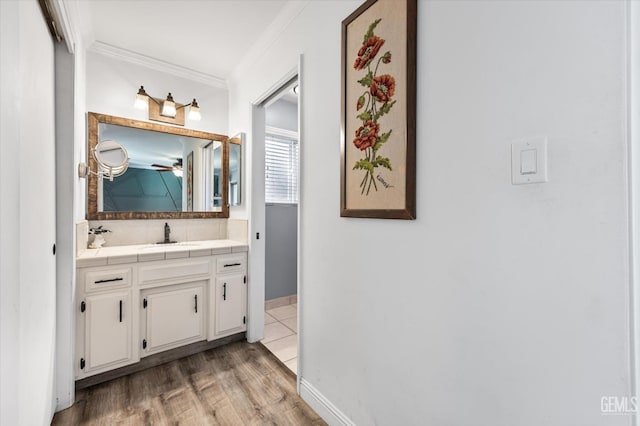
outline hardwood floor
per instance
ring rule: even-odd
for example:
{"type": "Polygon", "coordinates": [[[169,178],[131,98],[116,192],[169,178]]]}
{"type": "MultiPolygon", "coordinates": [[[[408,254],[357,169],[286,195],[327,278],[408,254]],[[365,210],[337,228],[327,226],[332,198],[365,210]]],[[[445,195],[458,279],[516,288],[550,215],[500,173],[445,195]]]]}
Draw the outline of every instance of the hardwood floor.
{"type": "Polygon", "coordinates": [[[320,425],[326,424],[296,393],[295,376],[259,343],[236,342],[91,387],[76,392],[76,402],[72,407],[56,414],[53,420],[52,425],[320,425]]]}

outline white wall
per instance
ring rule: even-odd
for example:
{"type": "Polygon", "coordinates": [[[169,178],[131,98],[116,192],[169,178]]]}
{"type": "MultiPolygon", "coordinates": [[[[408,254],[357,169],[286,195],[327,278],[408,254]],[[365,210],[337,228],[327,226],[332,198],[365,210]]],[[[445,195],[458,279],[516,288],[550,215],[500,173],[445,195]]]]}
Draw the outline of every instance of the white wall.
{"type": "Polygon", "coordinates": [[[0,167],[0,325],[0,424],[18,424],[18,395],[19,371],[15,366],[19,364],[19,299],[20,295],[19,282],[20,273],[19,264],[19,252],[14,248],[20,244],[19,228],[15,225],[19,219],[19,209],[16,202],[19,198],[19,187],[13,183],[19,172],[19,164],[15,161],[5,161],[5,159],[16,159],[19,155],[19,145],[11,142],[19,139],[20,131],[18,121],[20,116],[17,107],[20,96],[19,86],[14,82],[19,81],[19,69],[14,64],[19,60],[18,18],[20,14],[20,5],[16,2],[0,2],[0,93],[0,161],[5,162],[4,167],[0,167]]]}
{"type": "Polygon", "coordinates": [[[54,398],[54,372],[56,311],[55,260],[51,249],[55,242],[54,105],[54,53],[53,44],[37,1],[1,2],[0,9],[2,52],[0,77],[1,99],[1,157],[3,164],[0,177],[0,231],[1,317],[0,424],[37,425],[50,423],[55,405],[54,398]]]}
{"type": "Polygon", "coordinates": [[[75,188],[77,177],[74,150],[75,118],[74,67],[75,59],[63,43],[57,43],[55,49],[56,155],[56,244],[57,249],[56,260],[57,329],[56,340],[56,383],[57,409],[64,409],[73,403],[74,395],[73,367],[74,363],[73,350],[73,324],[74,312],[76,243],[75,234],[75,188]]]}
{"type": "MultiPolygon", "coordinates": [[[[251,103],[295,65],[298,53],[303,53],[302,96],[301,337],[301,376],[356,424],[521,425],[630,425],[630,416],[601,416],[600,397],[630,395],[630,357],[627,160],[625,127],[625,10],[623,1],[512,2],[470,1],[419,1],[418,20],[417,221],[347,219],[339,217],[340,23],[358,4],[351,2],[310,2],[282,36],[247,69],[236,72],[230,86],[230,129],[251,129],[251,103]],[[512,187],[510,179],[510,144],[513,139],[541,135],[549,137],[549,183],[512,187]]],[[[247,151],[257,149],[249,133],[247,151]]]]}
{"type": "Polygon", "coordinates": [[[87,54],[87,82],[86,103],[87,111],[95,112],[140,120],[149,122],[147,110],[134,109],[135,94],[142,84],[149,94],[157,98],[165,98],[170,91],[176,102],[184,104],[191,102],[195,96],[201,108],[202,119],[198,121],[186,120],[185,126],[177,126],[214,133],[227,134],[228,117],[227,90],[188,80],[143,66],[127,62],[90,51],[87,54]]]}
{"type": "MultiPolygon", "coordinates": [[[[628,144],[631,152],[630,165],[632,185],[631,197],[632,201],[630,211],[633,240],[630,256],[633,269],[633,289],[634,293],[633,308],[633,320],[635,363],[635,396],[640,394],[637,384],[640,379],[640,372],[637,367],[640,363],[640,328],[637,324],[638,314],[640,310],[640,258],[638,254],[640,250],[640,126],[640,2],[629,2],[629,19],[630,23],[629,42],[629,51],[631,56],[629,62],[629,86],[627,102],[630,108],[629,115],[630,119],[628,128],[630,137],[628,144]]],[[[636,416],[635,426],[640,425],[640,416],[636,416]]]]}

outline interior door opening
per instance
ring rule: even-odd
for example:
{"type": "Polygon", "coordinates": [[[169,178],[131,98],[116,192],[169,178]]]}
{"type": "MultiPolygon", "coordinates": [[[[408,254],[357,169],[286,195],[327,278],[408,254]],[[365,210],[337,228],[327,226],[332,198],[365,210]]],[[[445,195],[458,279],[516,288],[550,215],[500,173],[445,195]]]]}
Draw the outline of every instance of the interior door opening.
{"type": "Polygon", "coordinates": [[[299,170],[300,150],[298,132],[298,81],[296,76],[263,103],[265,111],[265,251],[265,312],[264,337],[261,341],[272,353],[292,371],[297,374],[298,357],[297,272],[299,193],[299,170]]]}

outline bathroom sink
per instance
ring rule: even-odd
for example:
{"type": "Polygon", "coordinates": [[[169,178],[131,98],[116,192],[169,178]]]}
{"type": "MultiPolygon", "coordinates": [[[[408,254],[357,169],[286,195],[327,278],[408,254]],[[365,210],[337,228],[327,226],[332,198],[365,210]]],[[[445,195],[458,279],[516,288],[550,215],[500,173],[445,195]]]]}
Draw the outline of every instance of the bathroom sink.
{"type": "Polygon", "coordinates": [[[188,247],[197,247],[200,245],[196,243],[184,242],[174,242],[170,243],[156,243],[141,247],[141,250],[155,250],[160,251],[169,249],[177,247],[181,248],[188,247]]]}

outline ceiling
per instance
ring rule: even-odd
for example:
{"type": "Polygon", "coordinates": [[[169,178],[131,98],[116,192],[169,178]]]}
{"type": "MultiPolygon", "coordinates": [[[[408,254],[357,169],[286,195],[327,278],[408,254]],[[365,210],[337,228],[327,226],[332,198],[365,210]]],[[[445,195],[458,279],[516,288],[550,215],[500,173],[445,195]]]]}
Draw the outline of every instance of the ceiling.
{"type": "Polygon", "coordinates": [[[154,169],[151,164],[158,164],[166,166],[170,166],[175,162],[184,158],[185,146],[192,146],[195,144],[201,147],[207,145],[210,141],[193,137],[183,136],[141,129],[110,124],[100,123],[99,128],[100,141],[113,140],[124,146],[127,151],[129,159],[129,166],[133,168],[154,169]]]}
{"type": "Polygon", "coordinates": [[[87,23],[95,41],[180,66],[225,80],[255,44],[263,39],[276,19],[290,2],[286,0],[165,0],[161,1],[143,0],[95,0],[86,2],[89,18],[87,23]]]}

